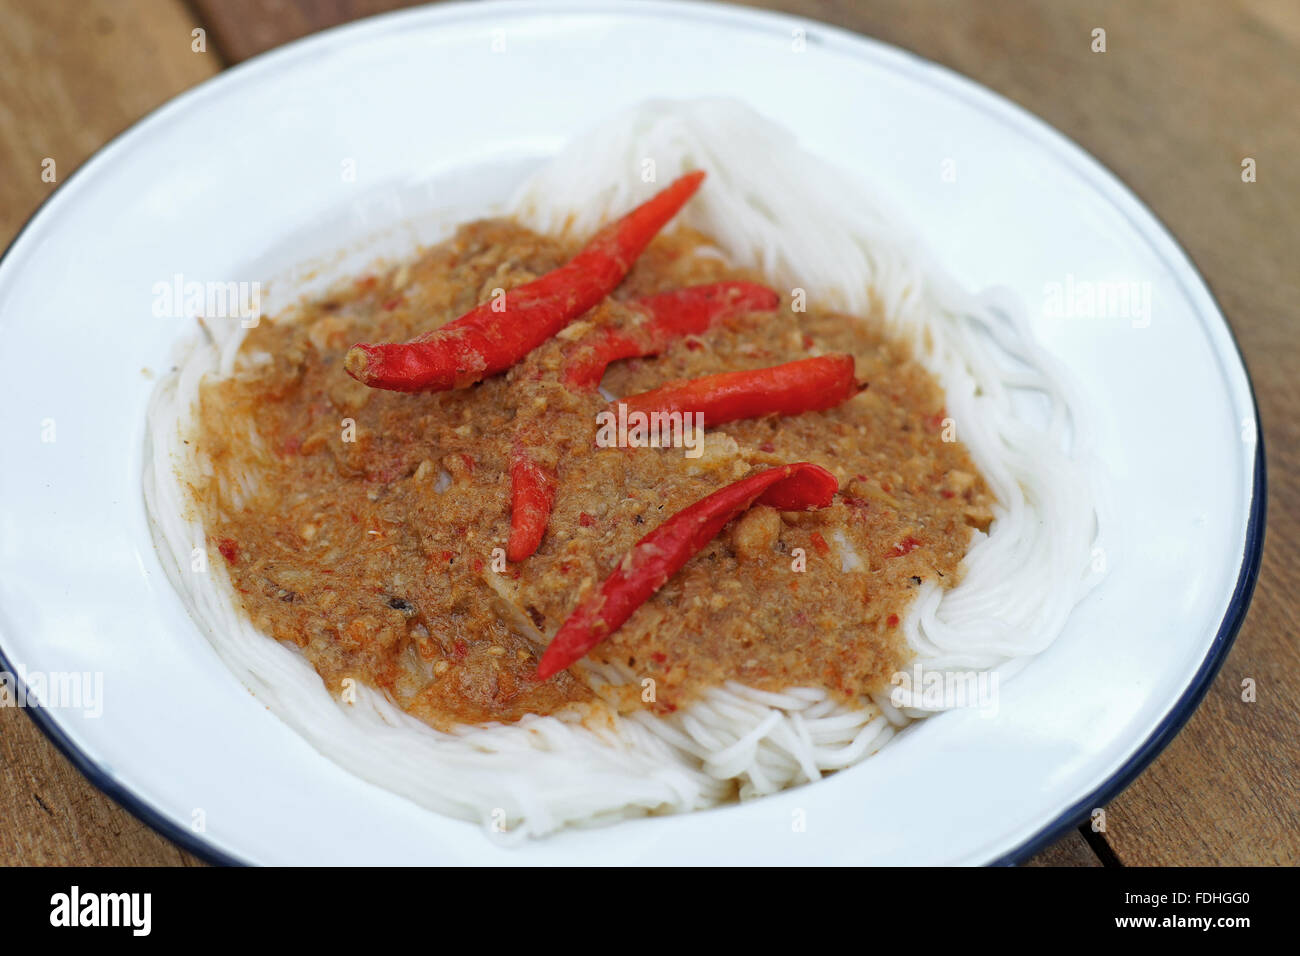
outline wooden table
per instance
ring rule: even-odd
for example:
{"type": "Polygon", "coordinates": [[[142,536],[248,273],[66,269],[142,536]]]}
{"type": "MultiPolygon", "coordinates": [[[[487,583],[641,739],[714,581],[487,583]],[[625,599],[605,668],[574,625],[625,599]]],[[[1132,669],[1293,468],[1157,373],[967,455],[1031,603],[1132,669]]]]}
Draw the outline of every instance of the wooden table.
{"type": "MultiPolygon", "coordinates": [[[[960,2],[949,0],[764,0],[758,4],[846,27],[905,48],[962,72],[1030,109],[1092,152],[1136,191],[1180,239],[1204,274],[1229,318],[1253,375],[1265,429],[1271,496],[1265,560],[1251,612],[1219,677],[1188,726],[1135,784],[1108,806],[1106,834],[1072,834],[1033,860],[1044,865],[1300,863],[1300,724],[1300,658],[1294,633],[1300,604],[1300,357],[1295,313],[1300,306],[1300,269],[1294,259],[1300,232],[1300,3],[1290,0],[1191,3],[1171,0],[960,2]],[[1239,166],[1246,156],[1257,160],[1257,182],[1243,184],[1239,166]],[[1239,688],[1247,676],[1257,682],[1257,702],[1243,703],[1239,688]],[[1106,29],[1107,52],[1090,51],[1093,28],[1106,29]]],[[[7,243],[53,187],[40,177],[44,158],[54,158],[60,182],[102,144],[163,101],[256,53],[321,28],[404,4],[374,0],[0,0],[0,242],[7,243]],[[191,30],[206,29],[206,52],[193,52],[191,30]]],[[[195,859],[160,837],[86,782],[22,713],[0,708],[0,864],[193,864],[195,859]]]]}

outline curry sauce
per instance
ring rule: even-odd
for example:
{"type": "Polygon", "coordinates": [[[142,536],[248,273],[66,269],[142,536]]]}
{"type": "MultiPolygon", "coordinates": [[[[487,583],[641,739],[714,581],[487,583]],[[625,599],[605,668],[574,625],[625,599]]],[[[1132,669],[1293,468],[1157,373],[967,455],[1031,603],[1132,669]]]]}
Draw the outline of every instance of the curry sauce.
{"type": "Polygon", "coordinates": [[[863,391],[837,408],[791,417],[738,421],[707,430],[702,456],[690,458],[679,448],[599,448],[594,439],[605,396],[566,388],[559,371],[582,337],[602,325],[636,321],[627,299],[705,282],[762,277],[726,266],[705,236],[683,229],[653,241],[615,295],[503,374],[458,391],[410,394],[372,390],[344,373],[343,356],[356,341],[405,341],[566,262],[574,247],[505,220],[473,222],[411,261],[336,289],[249,330],[233,377],[204,382],[192,436],[210,472],[193,483],[194,500],[248,615],[261,632],[298,646],[335,691],[348,677],[382,690],[407,711],[437,728],[550,713],[597,698],[581,666],[539,684],[533,677],[544,641],[640,538],[674,513],[726,484],[772,465],[809,460],[835,473],[841,489],[831,507],[797,514],[756,506],[729,526],[588,656],[627,675],[631,694],[600,693],[610,706],[672,712],[729,680],[769,691],[816,685],[847,703],[880,688],[908,659],[900,623],[922,582],[953,585],[975,528],[988,528],[993,498],[961,443],[954,441],[937,381],[872,316],[854,318],[810,307],[744,315],[674,343],[659,356],[613,363],[602,384],[614,397],[645,391],[675,379],[763,367],[835,351],[852,354],[863,391]],[[503,561],[510,528],[509,463],[517,442],[557,477],[554,510],[539,550],[517,565],[503,561]]]}

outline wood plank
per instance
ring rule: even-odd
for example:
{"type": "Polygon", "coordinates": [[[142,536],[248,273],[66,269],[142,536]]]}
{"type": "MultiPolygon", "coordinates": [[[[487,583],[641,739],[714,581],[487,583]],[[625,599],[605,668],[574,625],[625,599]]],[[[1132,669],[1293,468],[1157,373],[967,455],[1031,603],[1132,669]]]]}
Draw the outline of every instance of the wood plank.
{"type": "Polygon", "coordinates": [[[1099,867],[1103,865],[1097,855],[1081,834],[1076,830],[1028,860],[1024,865],[1032,867],[1099,867]]]}
{"type": "MultiPolygon", "coordinates": [[[[58,182],[62,182],[88,155],[135,120],[175,94],[216,73],[223,66],[213,53],[191,52],[192,18],[180,0],[128,0],[91,4],[46,3],[41,0],[7,0],[0,13],[0,143],[0,243],[6,244],[55,185],[41,180],[43,160],[53,158],[58,182]]],[[[0,712],[0,865],[73,864],[141,865],[192,864],[193,858],[158,835],[91,786],[47,740],[26,715],[11,707],[0,712]]]]}
{"type": "Polygon", "coordinates": [[[233,64],[287,42],[329,27],[400,8],[418,5],[427,0],[191,0],[195,10],[209,27],[224,58],[233,64]]]}

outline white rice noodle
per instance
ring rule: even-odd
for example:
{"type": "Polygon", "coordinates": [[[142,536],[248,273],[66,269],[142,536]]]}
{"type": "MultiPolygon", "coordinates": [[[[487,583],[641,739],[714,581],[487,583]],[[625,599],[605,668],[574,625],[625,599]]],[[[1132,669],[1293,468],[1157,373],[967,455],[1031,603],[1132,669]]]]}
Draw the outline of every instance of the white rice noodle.
{"type": "MultiPolygon", "coordinates": [[[[976,533],[960,585],[945,592],[927,581],[902,625],[918,662],[925,669],[979,671],[1017,665],[1049,645],[1094,579],[1092,555],[1098,531],[1085,436],[1065,375],[1033,341],[1015,307],[958,289],[891,215],[855,181],[796,147],[790,134],[732,100],[646,102],[580,137],[527,181],[509,207],[523,222],[545,232],[587,234],[644,199],[681,171],[703,167],[710,176],[680,218],[713,236],[731,263],[761,269],[777,287],[806,289],[811,302],[866,316],[878,305],[894,333],[906,337],[945,389],[948,414],[999,501],[988,535],[976,533]],[[1017,396],[1037,393],[1047,415],[1030,422],[1017,396]],[[647,159],[654,162],[657,183],[641,181],[647,159]]],[[[439,733],[404,713],[382,694],[361,686],[353,704],[335,699],[302,654],[259,633],[235,606],[223,562],[211,561],[207,574],[190,572],[191,549],[206,546],[183,476],[211,472],[193,445],[184,444],[203,376],[232,374],[243,331],[230,324],[186,345],[175,372],[160,384],[149,411],[144,493],[160,554],[178,591],[220,655],[256,696],[323,753],[352,772],[438,812],[477,821],[515,838],[646,814],[686,811],[773,792],[854,764],[883,747],[906,722],[939,707],[895,706],[886,693],[849,708],[815,687],[773,694],[730,683],[669,718],[642,712],[621,718],[600,710],[439,733]]],[[[845,573],[867,573],[847,542],[837,540],[845,573]]],[[[607,668],[587,671],[596,683],[624,684],[635,677],[607,668]]]]}

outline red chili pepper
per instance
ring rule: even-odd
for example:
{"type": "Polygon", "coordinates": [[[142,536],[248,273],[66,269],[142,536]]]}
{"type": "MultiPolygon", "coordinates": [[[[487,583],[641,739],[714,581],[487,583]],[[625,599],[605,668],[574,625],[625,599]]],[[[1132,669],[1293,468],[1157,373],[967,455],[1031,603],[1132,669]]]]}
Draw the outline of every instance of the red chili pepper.
{"type": "Polygon", "coordinates": [[[716,425],[736,420],[771,415],[791,415],[830,408],[847,400],[860,391],[854,377],[854,358],[846,353],[800,360],[764,369],[724,373],[672,383],[622,400],[630,412],[703,412],[705,424],[716,425]]]}
{"type": "Polygon", "coordinates": [[[630,329],[604,329],[576,349],[565,371],[565,384],[574,389],[593,389],[599,384],[609,364],[622,359],[655,355],[666,349],[674,339],[704,333],[716,322],[736,315],[774,310],[780,301],[776,292],[760,284],[736,281],[694,286],[633,300],[628,304],[646,313],[649,320],[630,329]]]}
{"type": "Polygon", "coordinates": [[[697,190],[705,174],[698,170],[685,175],[617,221],[600,230],[574,258],[565,265],[476,308],[438,329],[404,344],[356,345],[347,354],[344,367],[355,379],[373,387],[399,391],[437,391],[464,387],[507,369],[583,313],[597,305],[617,287],[646,246],[697,190]]]}
{"type": "Polygon", "coordinates": [[[833,474],[814,464],[803,462],[768,469],[722,488],[682,510],[638,541],[595,594],[578,606],[551,640],[538,666],[537,677],[541,681],[570,666],[617,629],[674,574],[730,521],[757,502],[785,510],[806,510],[828,506],[839,487],[833,474]]]}
{"type": "Polygon", "coordinates": [[[523,561],[537,550],[545,533],[555,493],[554,478],[530,457],[523,447],[515,447],[510,468],[511,494],[511,530],[507,548],[507,558],[513,562],[523,561]]]}

